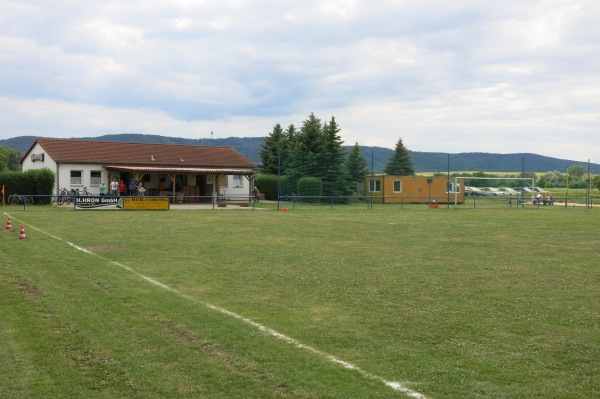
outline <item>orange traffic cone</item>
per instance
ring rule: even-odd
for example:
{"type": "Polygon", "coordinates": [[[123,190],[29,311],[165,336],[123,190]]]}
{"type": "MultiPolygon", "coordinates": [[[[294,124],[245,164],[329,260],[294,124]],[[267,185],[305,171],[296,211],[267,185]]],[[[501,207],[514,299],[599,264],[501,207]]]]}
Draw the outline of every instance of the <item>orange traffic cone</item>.
{"type": "Polygon", "coordinates": [[[25,231],[24,226],[22,223],[20,231],[19,240],[26,240],[27,238],[25,234],[25,231]]]}
{"type": "Polygon", "coordinates": [[[7,231],[12,231],[13,229],[11,223],[11,219],[9,216],[8,219],[5,229],[7,231]]]}

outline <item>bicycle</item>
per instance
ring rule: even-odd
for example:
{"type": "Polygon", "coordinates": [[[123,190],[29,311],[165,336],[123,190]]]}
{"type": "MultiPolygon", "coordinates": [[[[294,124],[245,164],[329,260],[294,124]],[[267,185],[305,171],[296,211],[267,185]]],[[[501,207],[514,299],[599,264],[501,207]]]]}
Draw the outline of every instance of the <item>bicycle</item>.
{"type": "Polygon", "coordinates": [[[89,196],[93,195],[87,190],[87,187],[83,187],[83,189],[81,190],[76,190],[77,194],[75,195],[82,196],[89,196]]]}
{"type": "Polygon", "coordinates": [[[73,202],[73,198],[72,195],[75,195],[65,188],[64,188],[60,190],[59,195],[56,199],[57,206],[58,205],[69,204],[73,202]]]}
{"type": "Polygon", "coordinates": [[[15,194],[11,194],[8,198],[7,203],[11,205],[18,205],[22,203],[26,205],[31,205],[35,202],[34,201],[33,197],[26,196],[15,194]]]}
{"type": "Polygon", "coordinates": [[[91,193],[87,191],[87,187],[83,187],[82,189],[71,189],[71,193],[69,193],[73,196],[89,196],[93,195],[91,193]]]}

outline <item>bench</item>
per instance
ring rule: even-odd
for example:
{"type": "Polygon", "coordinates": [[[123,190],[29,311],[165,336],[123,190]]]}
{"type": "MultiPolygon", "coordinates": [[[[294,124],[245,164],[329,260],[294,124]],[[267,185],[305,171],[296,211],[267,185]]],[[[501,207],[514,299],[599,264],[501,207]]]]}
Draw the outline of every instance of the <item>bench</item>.
{"type": "MultiPolygon", "coordinates": [[[[543,206],[550,205],[548,206],[554,205],[554,202],[552,198],[541,198],[541,205],[545,205],[543,206]]],[[[534,198],[533,201],[533,205],[540,205],[540,199],[536,198],[534,198]]]]}

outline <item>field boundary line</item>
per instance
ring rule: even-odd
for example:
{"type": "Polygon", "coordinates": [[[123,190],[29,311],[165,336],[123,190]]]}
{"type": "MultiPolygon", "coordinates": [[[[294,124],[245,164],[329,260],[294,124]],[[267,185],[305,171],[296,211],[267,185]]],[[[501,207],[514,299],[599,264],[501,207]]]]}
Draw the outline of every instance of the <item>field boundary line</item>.
{"type": "Polygon", "coordinates": [[[205,302],[200,301],[196,298],[181,292],[170,286],[152,278],[144,275],[131,267],[116,261],[108,259],[94,252],[28,224],[28,227],[52,238],[68,245],[74,249],[112,264],[130,272],[145,281],[151,284],[174,294],[182,298],[220,313],[229,316],[257,329],[264,333],[287,343],[299,349],[305,350],[333,363],[341,366],[346,369],[354,371],[368,379],[377,381],[382,383],[394,390],[402,393],[416,399],[429,399],[424,395],[405,386],[400,382],[390,381],[377,375],[368,372],[349,362],[342,360],[337,357],[302,343],[296,339],[279,332],[227,309],[205,302]]]}

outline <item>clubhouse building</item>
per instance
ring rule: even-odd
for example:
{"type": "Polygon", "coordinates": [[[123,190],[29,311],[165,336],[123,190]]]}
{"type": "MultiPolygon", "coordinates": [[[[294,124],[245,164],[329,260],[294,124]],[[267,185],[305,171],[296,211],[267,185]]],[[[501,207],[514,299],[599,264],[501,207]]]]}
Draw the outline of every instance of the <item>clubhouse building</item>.
{"type": "Polygon", "coordinates": [[[112,179],[123,180],[128,187],[132,179],[143,183],[147,196],[172,196],[183,197],[184,202],[201,202],[210,201],[210,197],[214,195],[225,198],[248,198],[251,194],[257,165],[231,147],[136,143],[38,138],[25,154],[21,162],[23,172],[32,169],[48,168],[56,174],[55,193],[59,193],[60,189],[65,188],[69,190],[87,188],[90,193],[98,195],[101,182],[109,186],[112,179]]]}

